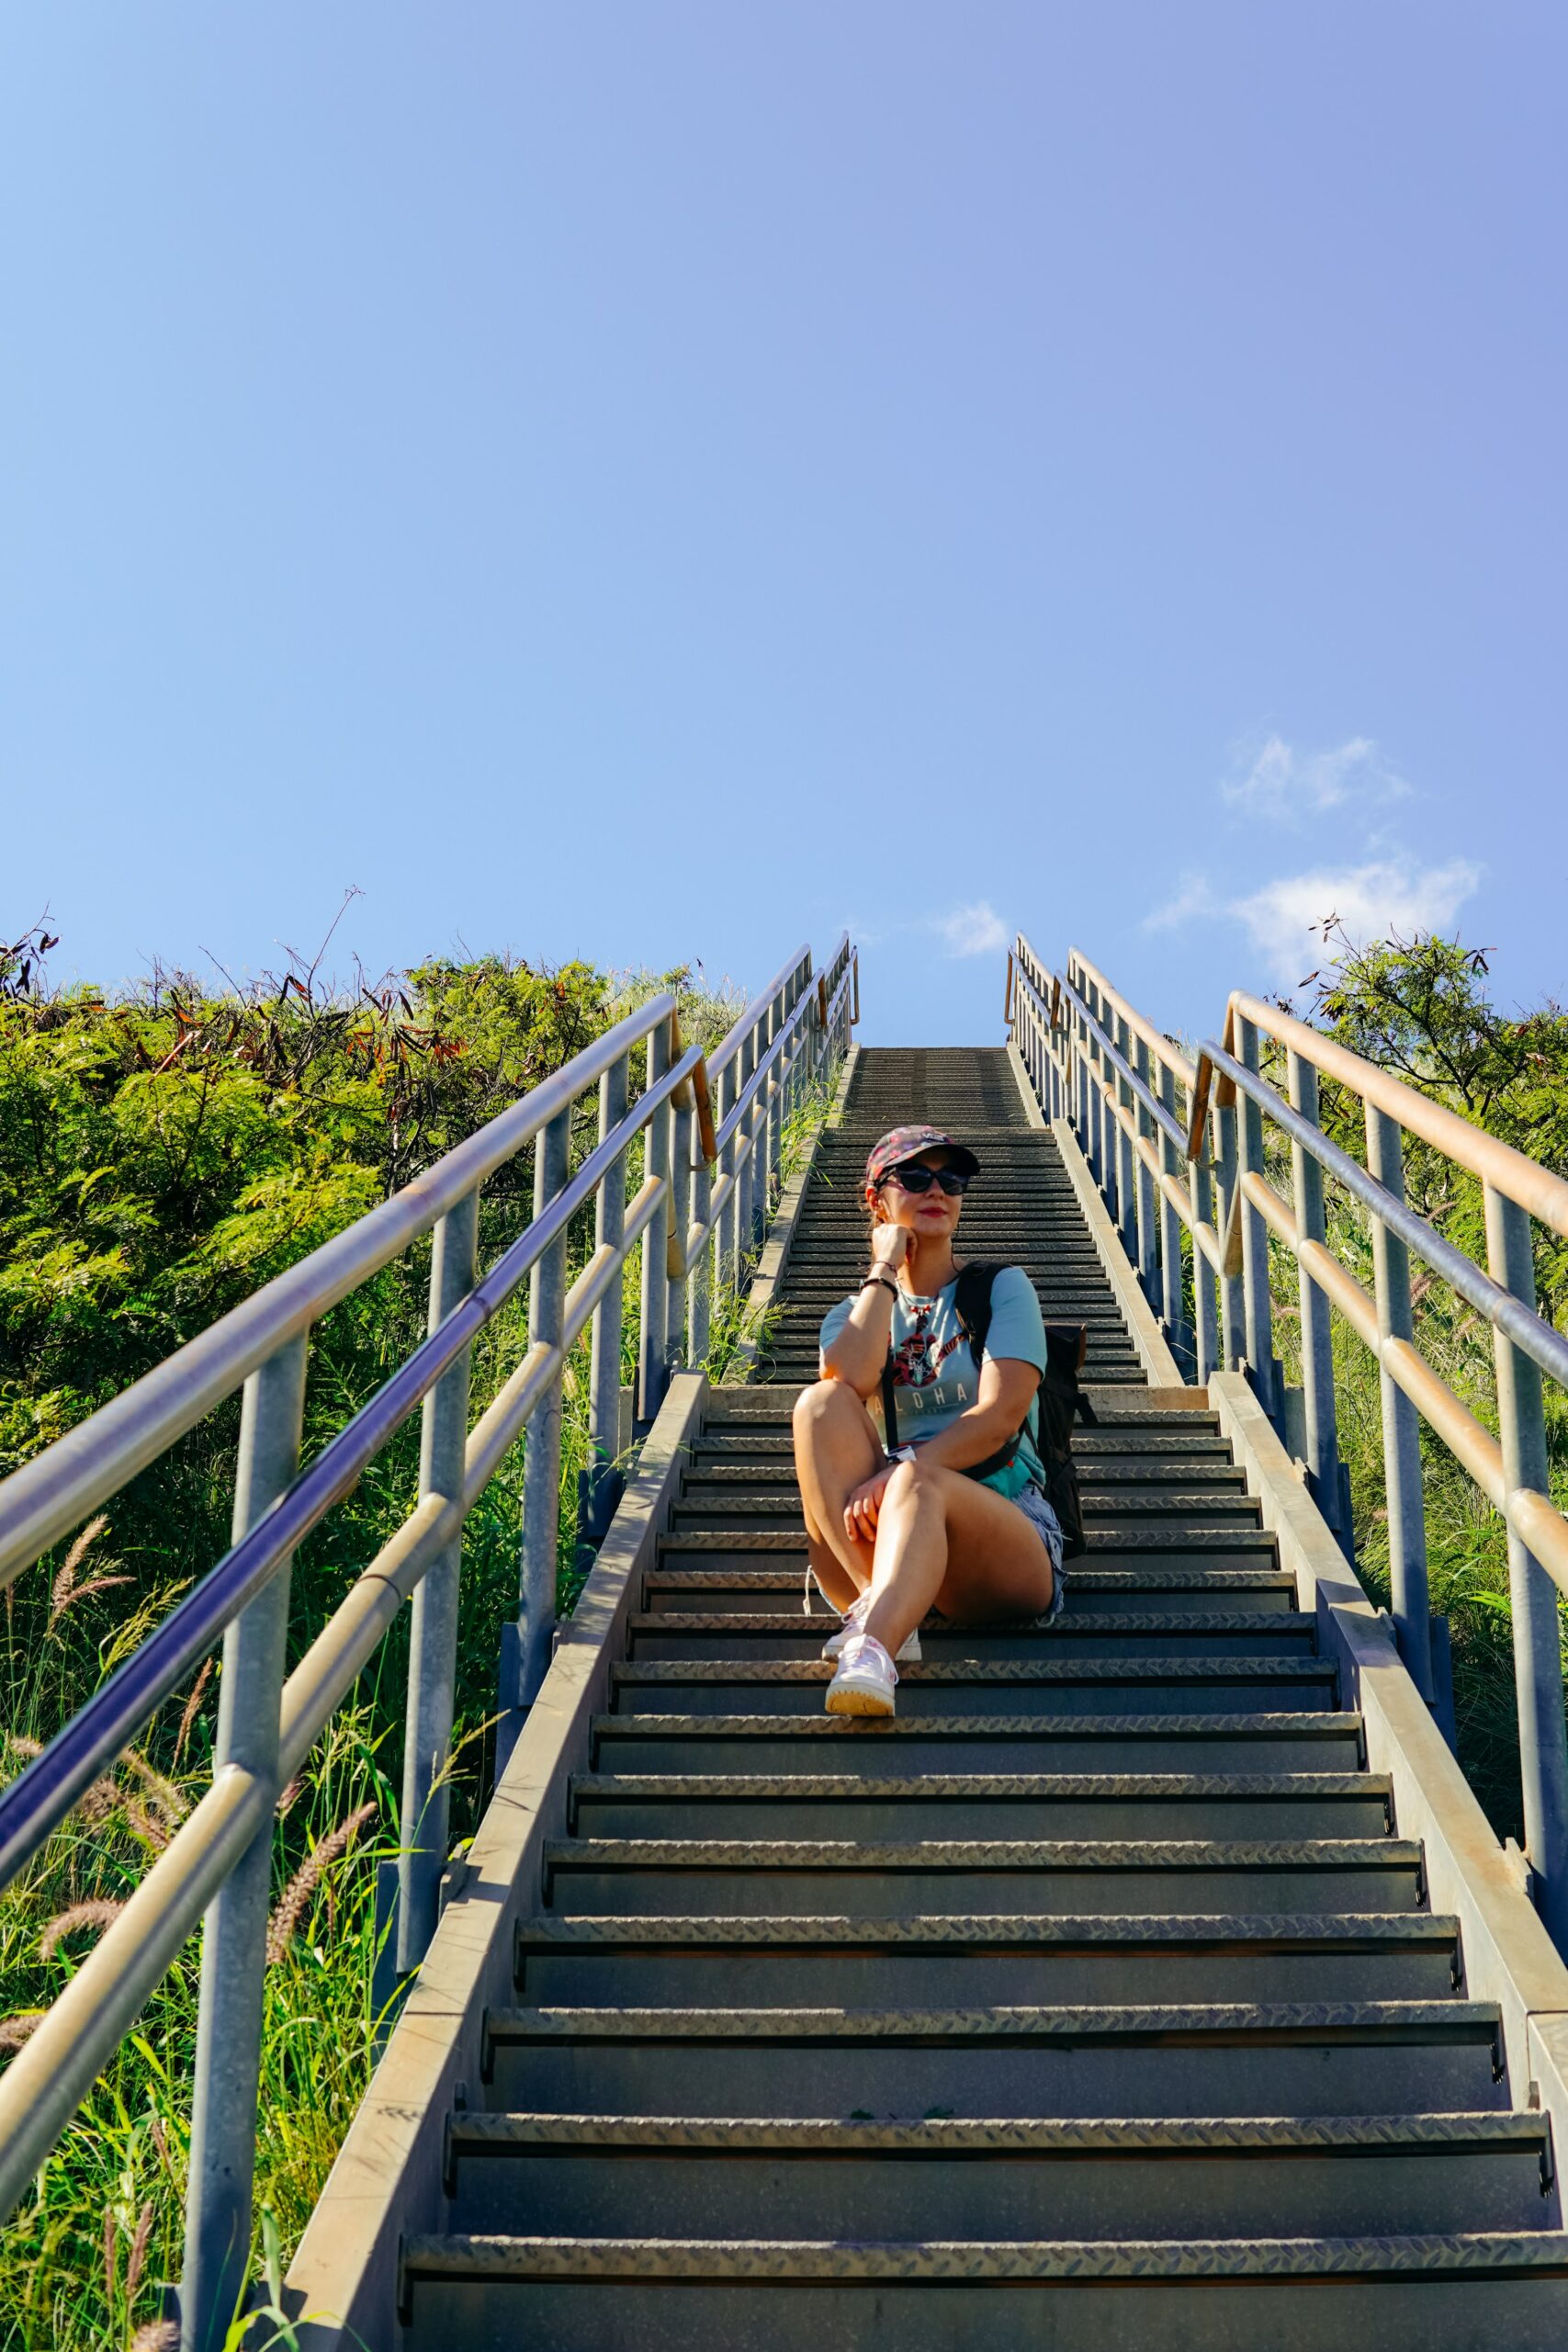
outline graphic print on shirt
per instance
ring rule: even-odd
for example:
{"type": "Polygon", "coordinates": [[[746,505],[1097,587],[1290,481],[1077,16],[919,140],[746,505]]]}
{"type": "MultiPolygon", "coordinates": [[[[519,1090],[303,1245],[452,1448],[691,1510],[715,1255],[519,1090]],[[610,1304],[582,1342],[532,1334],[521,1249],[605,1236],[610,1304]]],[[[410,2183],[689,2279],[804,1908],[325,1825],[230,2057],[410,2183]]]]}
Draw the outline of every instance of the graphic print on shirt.
{"type": "Polygon", "coordinates": [[[932,1387],[938,1383],[942,1363],[962,1342],[962,1331],[956,1331],[940,1345],[932,1341],[929,1326],[939,1302],[935,1299],[920,1304],[913,1329],[893,1351],[893,1385],[918,1390],[932,1387]]]}

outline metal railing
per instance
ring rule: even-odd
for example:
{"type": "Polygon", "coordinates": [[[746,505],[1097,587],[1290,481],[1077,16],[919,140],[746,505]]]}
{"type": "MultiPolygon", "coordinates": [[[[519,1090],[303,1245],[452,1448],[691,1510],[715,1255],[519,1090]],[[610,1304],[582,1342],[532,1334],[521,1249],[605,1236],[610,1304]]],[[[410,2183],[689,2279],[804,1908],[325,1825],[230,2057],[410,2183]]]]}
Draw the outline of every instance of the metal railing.
{"type": "Polygon", "coordinates": [[[1458,1461],[1506,1526],[1527,1855],[1539,1909],[1560,1949],[1568,1954],[1568,1763],[1558,1592],[1568,1594],[1568,1523],[1550,1493],[1542,1374],[1568,1389],[1568,1340],[1536,1311],[1532,1220],[1568,1237],[1568,1182],[1275,1006],[1242,991],[1230,995],[1222,1038],[1204,1040],[1193,1060],[1134,1009],[1082,954],[1070,949],[1063,974],[1052,974],[1021,934],[1009,960],[1006,1017],[1045,1114],[1071,1125],[1173,1351],[1202,1383],[1216,1368],[1244,1371],[1281,1436],[1303,1463],[1310,1490],[1348,1552],[1351,1545],[1348,1484],[1339,1459],[1330,1308],[1366,1346],[1380,1368],[1392,1619],[1402,1657],[1429,1706],[1443,1702],[1433,1655],[1419,1427],[1423,1421],[1458,1461]],[[1498,1432],[1495,1437],[1421,1352],[1416,1340],[1411,1253],[1492,1329],[1498,1432]],[[1488,1261],[1483,1268],[1406,1203],[1403,1140],[1408,1132],[1482,1185],[1488,1261]],[[1274,1351],[1269,1238],[1295,1261],[1302,1386],[1287,1390],[1274,1351]],[[1328,1247],[1324,1179],[1337,1182],[1368,1216],[1374,1273],[1371,1291],[1328,1247]],[[1318,1098],[1324,1079],[1343,1087],[1363,1105],[1366,1166],[1322,1132],[1318,1098]],[[1292,1199],[1286,1200],[1266,1172],[1266,1123],[1290,1144],[1292,1199]],[[1262,1074],[1264,1040],[1285,1060],[1284,1094],[1262,1074]]]}
{"type": "Polygon", "coordinates": [[[707,1355],[712,1284],[739,1283],[761,1243],[779,1176],[786,1121],[848,1046],[857,963],[846,935],[819,977],[802,948],[751,1002],[711,1057],[682,1045],[673,997],[657,995],[390,1199],[253,1295],[0,1486],[0,1588],[11,1581],[227,1398],[243,1389],[231,1547],[0,1797],[0,1887],[10,1883],[169,1695],[223,1642],[220,1710],[212,1784],[0,2078],[0,2211],[10,2211],[190,1933],[205,1920],[181,2312],[182,2352],[209,2352],[231,2320],[248,2262],[275,1804],[402,1607],[412,1600],[395,1918],[389,1931],[399,1976],[419,1966],[435,1926],[448,1841],[447,1769],[454,1719],[462,1540],[465,1519],[525,1430],[518,1616],[502,1630],[502,1724],[515,1727],[547,1672],[555,1623],[564,1368],[572,1347],[590,1329],[590,1515],[618,1489],[624,1268],[641,1243],[637,1408],[650,1421],[676,1364],[707,1355]],[[428,1336],[302,1470],[299,1460],[310,1333],[328,1310],[430,1232],[428,1336]],[[417,1502],[288,1674],[285,1671],[291,1564],[299,1543],[345,1498],[417,1406],[423,1408],[417,1502]],[[527,1351],[470,1430],[469,1367],[473,1340],[528,1279],[527,1351]],[[533,1146],[534,1216],[482,1276],[478,1266],[479,1205],[488,1178],[533,1146]],[[596,1089],[597,1143],[570,1168],[572,1116],[596,1089]],[[595,1245],[568,1287],[569,1232],[592,1204],[595,1245]],[[627,1153],[644,1136],[645,1178],[628,1200],[627,1153]],[[634,1100],[634,1056],[646,1072],[634,1100]]]}

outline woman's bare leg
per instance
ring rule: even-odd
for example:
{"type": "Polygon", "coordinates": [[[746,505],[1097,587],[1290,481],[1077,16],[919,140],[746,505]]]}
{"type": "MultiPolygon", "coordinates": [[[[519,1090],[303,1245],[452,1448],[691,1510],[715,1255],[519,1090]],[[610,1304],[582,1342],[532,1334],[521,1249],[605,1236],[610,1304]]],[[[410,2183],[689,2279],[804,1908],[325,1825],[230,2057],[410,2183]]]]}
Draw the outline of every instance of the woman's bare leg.
{"type": "Polygon", "coordinates": [[[862,1399],[842,1382],[824,1379],[806,1388],[795,1401],[793,1418],[795,1453],[812,1571],[827,1600],[843,1611],[872,1581],[873,1545],[851,1541],[844,1531],[844,1507],[850,1494],[874,1474],[885,1459],[879,1436],[862,1399]]]}
{"type": "Polygon", "coordinates": [[[961,1473],[920,1464],[918,1458],[897,1466],[882,1499],[874,1548],[872,1602],[864,1626],[892,1655],[933,1606],[954,1621],[974,1622],[1033,1614],[1050,1606],[1054,1582],[1050,1556],[1036,1528],[1014,1504],[961,1473]]]}

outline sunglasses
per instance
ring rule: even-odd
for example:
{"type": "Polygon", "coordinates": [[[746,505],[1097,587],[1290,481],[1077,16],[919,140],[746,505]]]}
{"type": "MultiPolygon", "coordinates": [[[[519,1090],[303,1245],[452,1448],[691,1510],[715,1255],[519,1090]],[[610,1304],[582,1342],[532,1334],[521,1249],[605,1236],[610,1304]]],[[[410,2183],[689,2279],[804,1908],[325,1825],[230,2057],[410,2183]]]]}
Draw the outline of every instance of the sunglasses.
{"type": "Polygon", "coordinates": [[[891,1181],[910,1195],[920,1196],[937,1185],[949,1197],[963,1196],[971,1180],[968,1173],[949,1168],[935,1169],[919,1164],[907,1164],[889,1170],[877,1181],[878,1189],[891,1181]]]}

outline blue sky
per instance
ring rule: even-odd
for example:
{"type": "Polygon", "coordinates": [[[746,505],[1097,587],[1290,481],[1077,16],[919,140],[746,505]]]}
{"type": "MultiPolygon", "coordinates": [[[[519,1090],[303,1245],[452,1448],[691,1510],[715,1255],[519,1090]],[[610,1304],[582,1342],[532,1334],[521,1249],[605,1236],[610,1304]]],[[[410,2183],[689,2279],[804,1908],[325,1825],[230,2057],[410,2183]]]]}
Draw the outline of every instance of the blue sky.
{"type": "Polygon", "coordinates": [[[362,889],[337,938],[373,969],[463,945],[764,978],[800,938],[862,937],[867,1042],[996,1040],[1005,937],[1020,923],[1050,960],[1074,941],[1172,1026],[1212,1027],[1228,986],[1290,984],[1312,967],[1306,922],[1335,910],[1362,933],[1436,922],[1493,946],[1504,996],[1568,995],[1563,696],[1568,18],[1560,4],[951,1],[621,0],[621,6],[59,4],[10,11],[0,41],[0,246],[7,350],[0,379],[0,932],[51,909],[61,968],[111,981],[163,958],[255,970],[321,937],[348,884],[362,889]]]}

